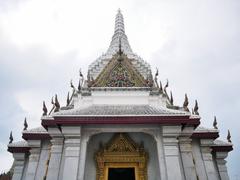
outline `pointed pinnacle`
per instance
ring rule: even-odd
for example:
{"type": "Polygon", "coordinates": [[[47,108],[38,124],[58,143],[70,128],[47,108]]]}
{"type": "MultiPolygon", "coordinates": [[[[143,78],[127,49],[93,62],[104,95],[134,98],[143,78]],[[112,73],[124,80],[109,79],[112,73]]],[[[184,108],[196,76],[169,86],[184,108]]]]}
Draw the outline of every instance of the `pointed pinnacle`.
{"type": "Polygon", "coordinates": [[[28,126],[26,117],[25,116],[24,123],[24,130],[23,128],[24,131],[27,130],[28,126]]]}
{"type": "MultiPolygon", "coordinates": [[[[48,111],[44,100],[43,103],[43,110],[42,108],[43,112],[42,116],[46,116],[48,111]]],[[[52,98],[52,100],[53,105],[54,103],[52,98]]]]}
{"type": "Polygon", "coordinates": [[[82,77],[83,77],[83,75],[81,71],[81,67],[79,71],[79,76],[82,77]]]}
{"type": "Polygon", "coordinates": [[[161,81],[160,80],[160,85],[159,89],[160,93],[163,93],[163,89],[161,81]]]}
{"type": "Polygon", "coordinates": [[[11,130],[9,139],[9,143],[10,145],[13,141],[13,137],[12,132],[11,130]]]}
{"type": "Polygon", "coordinates": [[[164,88],[164,91],[167,95],[167,91],[166,90],[169,85],[168,78],[166,84],[164,88]]]}
{"type": "Polygon", "coordinates": [[[69,106],[70,102],[69,92],[68,91],[67,98],[67,106],[69,106]]]}
{"type": "Polygon", "coordinates": [[[194,114],[199,115],[198,109],[199,109],[197,100],[195,100],[194,114]]]}
{"type": "Polygon", "coordinates": [[[55,108],[54,112],[58,112],[60,108],[60,105],[57,97],[57,93],[55,96],[55,108]]]}
{"type": "Polygon", "coordinates": [[[217,125],[217,121],[216,116],[214,116],[213,127],[216,129],[218,129],[217,125]]]}
{"type": "Polygon", "coordinates": [[[172,91],[170,91],[170,104],[173,105],[173,98],[172,91]]]}
{"type": "Polygon", "coordinates": [[[232,143],[231,138],[230,130],[228,130],[228,133],[227,138],[228,142],[232,143]]]}
{"type": "Polygon", "coordinates": [[[183,105],[183,107],[185,111],[189,111],[188,106],[189,103],[188,100],[187,94],[185,94],[185,99],[183,105]]]}
{"type": "Polygon", "coordinates": [[[71,79],[70,84],[71,88],[75,89],[74,85],[73,84],[72,80],[71,79]]]}

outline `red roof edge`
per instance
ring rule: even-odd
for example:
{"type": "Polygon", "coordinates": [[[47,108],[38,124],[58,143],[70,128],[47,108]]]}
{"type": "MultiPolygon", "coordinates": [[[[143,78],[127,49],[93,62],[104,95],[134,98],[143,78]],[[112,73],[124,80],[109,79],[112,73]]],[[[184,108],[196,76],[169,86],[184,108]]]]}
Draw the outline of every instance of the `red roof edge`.
{"type": "Polygon", "coordinates": [[[28,140],[47,140],[51,139],[51,136],[49,134],[43,133],[23,133],[22,136],[23,139],[28,140]]]}
{"type": "Polygon", "coordinates": [[[233,146],[231,145],[226,145],[224,146],[213,146],[211,147],[213,151],[214,152],[229,152],[233,150],[233,146]]]}
{"type": "Polygon", "coordinates": [[[219,132],[194,132],[191,137],[193,138],[200,139],[217,139],[219,136],[219,132]]]}
{"type": "Polygon", "coordinates": [[[53,120],[46,119],[42,119],[42,126],[46,128],[49,126],[66,125],[68,126],[73,125],[94,124],[99,124],[97,125],[104,124],[157,124],[176,125],[182,125],[180,124],[198,126],[200,123],[200,119],[198,118],[193,119],[188,116],[124,116],[126,117],[119,116],[106,117],[101,117],[97,116],[99,117],[57,117],[53,120]]]}
{"type": "Polygon", "coordinates": [[[8,147],[8,151],[12,153],[25,153],[29,152],[30,148],[31,147],[8,147]]]}

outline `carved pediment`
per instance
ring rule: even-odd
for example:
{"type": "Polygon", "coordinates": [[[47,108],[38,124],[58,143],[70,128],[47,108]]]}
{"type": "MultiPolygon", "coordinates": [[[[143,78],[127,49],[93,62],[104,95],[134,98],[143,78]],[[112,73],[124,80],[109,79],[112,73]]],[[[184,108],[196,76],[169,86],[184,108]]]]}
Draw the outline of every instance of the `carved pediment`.
{"type": "Polygon", "coordinates": [[[123,134],[122,133],[115,135],[112,140],[107,147],[106,151],[109,152],[133,152],[137,151],[137,145],[129,138],[127,134],[123,134]]]}
{"type": "Polygon", "coordinates": [[[147,180],[147,167],[148,155],[144,150],[143,144],[139,145],[132,140],[126,133],[116,133],[112,138],[106,145],[102,145],[100,142],[100,148],[97,153],[96,151],[95,157],[97,166],[97,180],[107,180],[108,174],[107,175],[108,169],[108,168],[115,167],[131,167],[135,169],[136,175],[136,180],[147,180]]]}
{"type": "Polygon", "coordinates": [[[96,79],[96,80],[93,81],[91,86],[94,87],[144,87],[149,86],[148,81],[144,79],[144,78],[137,70],[132,64],[130,59],[125,55],[120,56],[116,54],[109,62],[105,67],[103,70],[96,79]]]}

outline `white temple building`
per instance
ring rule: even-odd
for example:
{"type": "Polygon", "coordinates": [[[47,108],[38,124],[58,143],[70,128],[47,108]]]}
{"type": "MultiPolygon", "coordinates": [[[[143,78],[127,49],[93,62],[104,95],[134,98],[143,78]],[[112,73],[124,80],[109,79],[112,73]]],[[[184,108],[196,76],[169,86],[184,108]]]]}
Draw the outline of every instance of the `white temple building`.
{"type": "Polygon", "coordinates": [[[132,51],[125,32],[123,16],[119,10],[116,16],[114,34],[107,52],[92,63],[89,67],[86,79],[81,72],[78,88],[71,84],[73,92],[67,97],[67,106],[61,107],[56,96],[52,102],[53,106],[49,112],[43,102],[43,115],[41,119],[42,128],[28,129],[26,121],[22,135],[23,141],[13,143],[11,135],[7,151],[12,152],[14,159],[12,180],[228,180],[229,178],[225,160],[228,154],[233,148],[229,134],[226,142],[216,139],[220,136],[215,119],[213,128],[200,127],[200,119],[197,101],[192,113],[188,108],[188,99],[185,94],[185,100],[182,107],[174,105],[172,95],[167,92],[168,83],[164,87],[158,81],[158,71],[153,77],[150,65],[132,51]]]}

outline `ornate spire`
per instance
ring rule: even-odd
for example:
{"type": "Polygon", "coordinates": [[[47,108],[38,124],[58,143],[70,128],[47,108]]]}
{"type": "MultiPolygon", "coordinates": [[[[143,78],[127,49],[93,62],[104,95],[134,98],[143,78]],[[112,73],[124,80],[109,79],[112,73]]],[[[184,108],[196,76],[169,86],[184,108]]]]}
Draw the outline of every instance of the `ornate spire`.
{"type": "Polygon", "coordinates": [[[44,100],[43,103],[43,110],[42,108],[43,112],[42,116],[46,116],[48,111],[44,100]]]}
{"type": "Polygon", "coordinates": [[[27,121],[25,116],[24,123],[24,129],[22,130],[27,130],[28,126],[27,121]]]}
{"type": "Polygon", "coordinates": [[[52,97],[51,102],[51,103],[53,106],[50,112],[49,111],[49,115],[52,113],[55,107],[55,104],[53,98],[55,97],[52,97]]]}
{"type": "Polygon", "coordinates": [[[217,120],[215,115],[214,118],[213,127],[216,129],[218,129],[217,124],[217,120]]]}
{"type": "Polygon", "coordinates": [[[125,32],[124,21],[123,16],[120,9],[118,9],[118,12],[115,19],[115,27],[114,34],[125,34],[125,32]]]}
{"type": "Polygon", "coordinates": [[[188,106],[189,103],[188,100],[187,94],[185,94],[185,99],[183,105],[183,107],[185,111],[189,111],[188,106]]]}
{"type": "Polygon", "coordinates": [[[11,130],[9,139],[9,143],[10,145],[13,141],[13,137],[12,132],[11,130]]]}
{"type": "Polygon", "coordinates": [[[228,142],[232,143],[231,138],[230,130],[228,130],[228,133],[227,138],[228,142]]]}
{"type": "Polygon", "coordinates": [[[111,43],[106,54],[111,55],[113,55],[118,52],[119,48],[119,38],[121,38],[121,47],[123,52],[128,55],[129,54],[133,54],[133,53],[129,44],[126,34],[125,35],[124,19],[120,9],[119,9],[115,18],[115,22],[114,35],[113,35],[111,43]]]}
{"type": "Polygon", "coordinates": [[[198,104],[197,100],[195,100],[194,113],[194,114],[199,115],[198,108],[199,110],[198,105],[198,104]]]}

